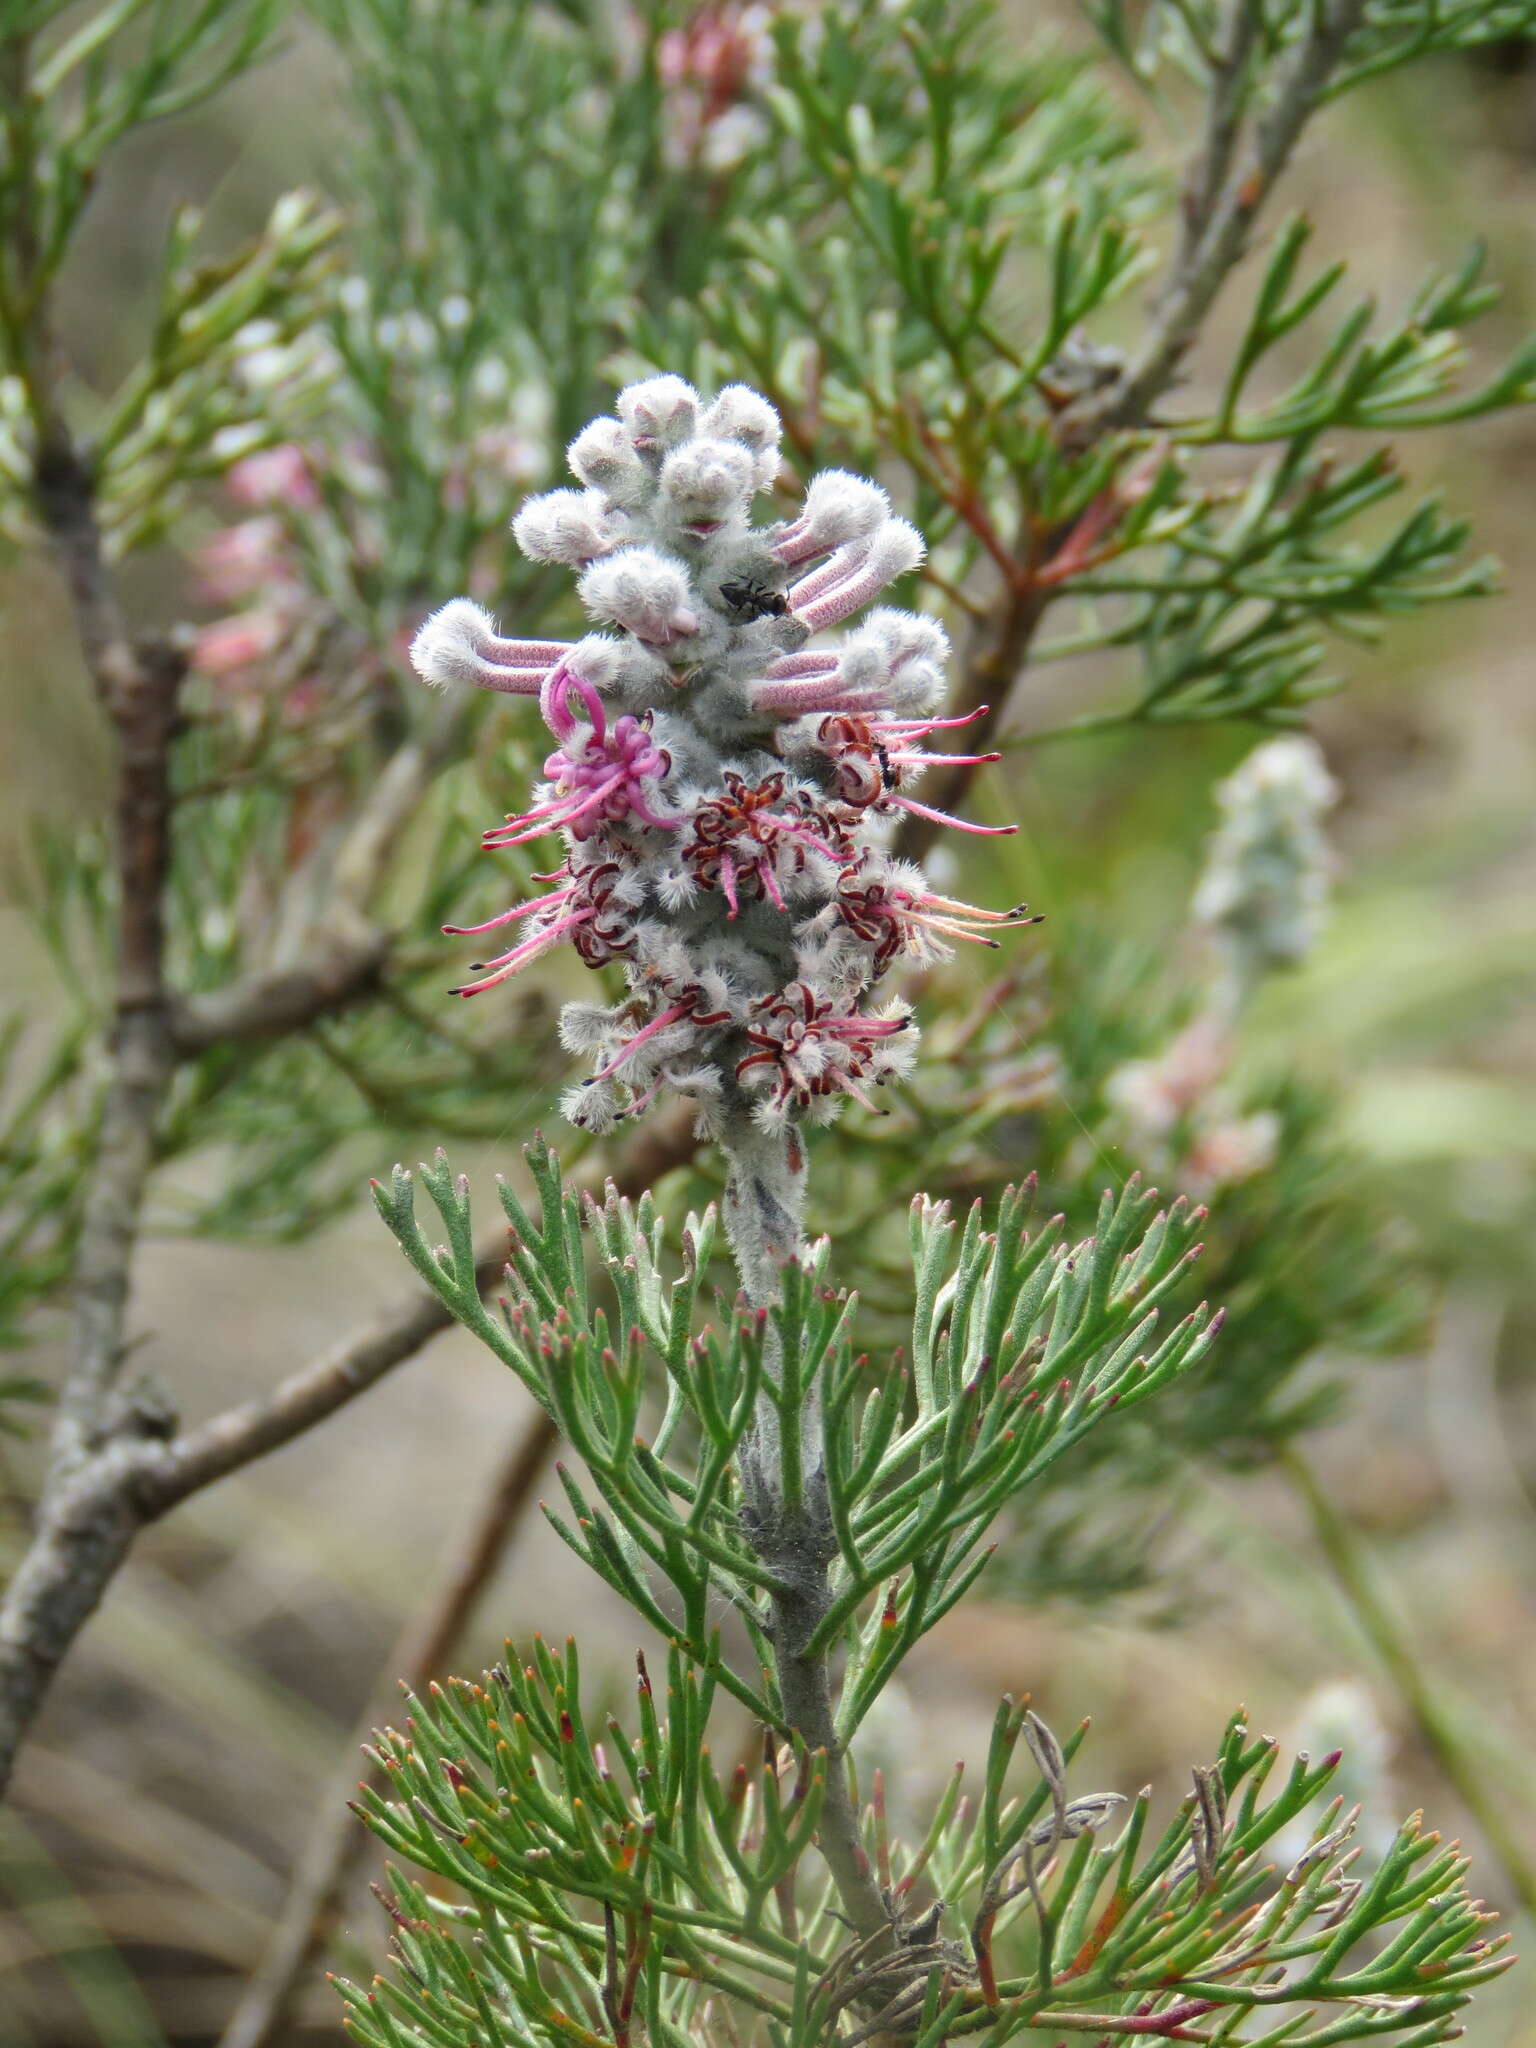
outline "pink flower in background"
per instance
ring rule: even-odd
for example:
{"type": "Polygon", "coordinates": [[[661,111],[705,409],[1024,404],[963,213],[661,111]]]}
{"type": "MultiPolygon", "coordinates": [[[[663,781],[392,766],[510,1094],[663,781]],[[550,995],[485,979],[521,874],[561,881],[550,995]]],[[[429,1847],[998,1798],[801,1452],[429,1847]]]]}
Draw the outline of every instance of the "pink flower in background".
{"type": "Polygon", "coordinates": [[[245,457],[230,468],[224,481],[234,502],[253,509],[284,505],[310,509],[320,504],[320,495],[305,452],[294,443],[284,443],[245,457]]]}
{"type": "Polygon", "coordinates": [[[190,664],[196,672],[212,678],[227,678],[271,658],[284,638],[286,623],[280,612],[268,608],[237,613],[199,629],[193,645],[190,664]]]}
{"type": "Polygon", "coordinates": [[[771,77],[771,9],[763,5],[735,5],[727,3],[697,6],[684,25],[665,32],[657,46],[657,70],[668,91],[668,149],[678,163],[726,171],[741,161],[768,132],[763,112],[752,103],[771,77]]]}
{"type": "Polygon", "coordinates": [[[291,584],[296,580],[288,549],[288,535],[282,519],[274,514],[265,514],[219,530],[200,545],[194,559],[199,594],[206,602],[232,604],[280,584],[291,584]]]}

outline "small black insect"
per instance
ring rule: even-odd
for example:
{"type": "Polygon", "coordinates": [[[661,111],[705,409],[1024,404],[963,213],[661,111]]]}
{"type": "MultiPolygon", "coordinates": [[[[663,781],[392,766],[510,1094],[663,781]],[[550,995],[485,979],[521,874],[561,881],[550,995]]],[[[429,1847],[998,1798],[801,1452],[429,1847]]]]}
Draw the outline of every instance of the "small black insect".
{"type": "Polygon", "coordinates": [[[789,608],[783,595],[757,580],[744,577],[723,583],[720,588],[720,596],[730,608],[749,622],[766,617],[781,617],[787,615],[789,608]]]}
{"type": "Polygon", "coordinates": [[[898,775],[892,763],[887,749],[882,743],[876,742],[874,748],[880,767],[883,787],[886,792],[892,792],[898,785],[898,775]]]}

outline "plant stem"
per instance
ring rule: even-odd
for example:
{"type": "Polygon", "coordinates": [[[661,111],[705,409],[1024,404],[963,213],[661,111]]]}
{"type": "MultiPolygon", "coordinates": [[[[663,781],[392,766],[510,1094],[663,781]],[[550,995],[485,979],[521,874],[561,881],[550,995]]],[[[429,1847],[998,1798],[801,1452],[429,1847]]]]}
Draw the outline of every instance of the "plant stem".
{"type": "MultiPolygon", "coordinates": [[[[765,1396],[751,1440],[743,1447],[742,1480],[750,1539],[762,1560],[793,1590],[774,1597],[771,1631],[785,1724],[811,1751],[825,1754],[828,1779],[816,1839],[836,1886],[842,1909],[862,1940],[888,1933],[892,1922],[860,1839],[860,1828],[835,1727],[832,1681],[827,1658],[806,1650],[831,1606],[830,1567],[837,1549],[827,1500],[818,1389],[805,1389],[798,1414],[781,1414],[765,1396]],[[792,1439],[796,1480],[793,1499],[788,1499],[782,1444],[792,1439]]],[[[806,1175],[803,1146],[796,1128],[766,1134],[752,1121],[747,1105],[739,1099],[728,1104],[720,1140],[729,1169],[722,1214],[745,1292],[754,1308],[770,1308],[780,1300],[784,1264],[801,1254],[806,1175]]],[[[769,1330],[769,1370],[774,1371],[778,1331],[769,1330]]]]}
{"type": "Polygon", "coordinates": [[[770,1134],[757,1127],[744,1097],[726,1101],[719,1141],[728,1167],[722,1207],[724,1225],[748,1301],[757,1309],[769,1308],[780,1300],[780,1275],[785,1264],[802,1253],[806,1179],[804,1149],[795,1129],[770,1134]]]}
{"type": "Polygon", "coordinates": [[[1417,1662],[1406,1633],[1372,1581],[1363,1548],[1301,1453],[1289,1446],[1280,1453],[1280,1462],[1309,1515],[1316,1539],[1361,1628],[1404,1700],[1424,1741],[1501,1865],[1524,1911],[1536,1919],[1536,1875],[1506,1821],[1502,1808],[1482,1781],[1463,1747],[1452,1718],[1441,1709],[1432,1681],[1417,1662]]]}
{"type": "Polygon", "coordinates": [[[1308,10],[1308,25],[1280,73],[1270,103],[1253,123],[1247,149],[1238,153],[1250,83],[1249,63],[1257,14],[1255,0],[1230,0],[1211,81],[1203,135],[1186,169],[1184,226],[1146,333],[1121,378],[1102,397],[1089,402],[1072,426],[1085,445],[1105,430],[1142,424],[1177,372],[1228,276],[1245,254],[1256,218],[1320,102],[1347,44],[1364,19],[1367,0],[1321,0],[1308,10]]]}

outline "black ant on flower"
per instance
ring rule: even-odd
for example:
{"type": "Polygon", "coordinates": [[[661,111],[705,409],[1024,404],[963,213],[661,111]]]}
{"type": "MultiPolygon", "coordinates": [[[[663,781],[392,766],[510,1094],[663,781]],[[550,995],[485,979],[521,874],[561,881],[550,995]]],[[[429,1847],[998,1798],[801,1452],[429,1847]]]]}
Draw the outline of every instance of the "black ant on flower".
{"type": "Polygon", "coordinates": [[[788,615],[789,607],[784,596],[767,585],[749,576],[725,581],[720,587],[720,596],[729,607],[748,622],[767,617],[782,617],[788,615]]]}

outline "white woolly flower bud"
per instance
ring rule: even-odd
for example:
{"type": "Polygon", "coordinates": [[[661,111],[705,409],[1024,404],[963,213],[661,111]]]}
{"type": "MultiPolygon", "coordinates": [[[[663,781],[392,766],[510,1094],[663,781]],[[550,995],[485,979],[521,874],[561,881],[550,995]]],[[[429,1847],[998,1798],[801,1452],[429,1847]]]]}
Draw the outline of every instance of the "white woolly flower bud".
{"type": "Polygon", "coordinates": [[[689,438],[693,434],[699,411],[699,396],[692,386],[676,375],[663,375],[628,386],[618,397],[618,412],[635,448],[666,452],[689,438]]]}
{"type": "Polygon", "coordinates": [[[700,625],[688,576],[682,564],[651,547],[633,545],[591,565],[578,582],[578,596],[592,616],[619,626],[650,647],[665,647],[696,634],[700,625]]]}
{"type": "Polygon", "coordinates": [[[578,1082],[563,1091],[560,1100],[561,1110],[569,1123],[598,1137],[608,1135],[626,1115],[624,1092],[610,1081],[590,1087],[578,1082]]]}
{"type": "Polygon", "coordinates": [[[658,498],[688,535],[701,540],[713,538],[724,527],[742,525],[754,491],[753,458],[746,448],[727,440],[696,439],[673,451],[663,463],[658,483],[658,498]]]}
{"type": "Polygon", "coordinates": [[[1339,794],[1315,740],[1292,734],[1259,745],[1215,791],[1223,821],[1209,843],[1207,861],[1191,906],[1195,921],[1213,929],[1230,949],[1238,973],[1247,978],[1302,960],[1316,941],[1324,920],[1333,859],[1320,822],[1339,794]]]}
{"type": "Polygon", "coordinates": [[[583,1001],[570,1001],[563,1006],[558,1022],[558,1032],[562,1046],[574,1055],[589,1055],[610,1040],[616,1028],[617,1012],[612,1006],[583,1001]]]}
{"type": "Polygon", "coordinates": [[[929,615],[886,607],[879,607],[868,614],[861,629],[883,648],[893,670],[908,661],[922,660],[942,669],[950,657],[950,644],[948,636],[941,624],[929,615]]]}
{"type": "Polygon", "coordinates": [[[782,426],[774,406],[746,385],[735,384],[724,387],[699,419],[700,435],[742,443],[752,454],[754,466],[754,486],[760,490],[772,486],[780,467],[779,441],[782,426]]]}
{"type": "Polygon", "coordinates": [[[614,505],[625,511],[638,512],[647,504],[654,489],[654,477],[634,448],[627,430],[619,419],[603,417],[593,421],[568,445],[567,460],[572,473],[581,481],[603,493],[614,505]]]}
{"type": "Polygon", "coordinates": [[[926,556],[926,544],[922,535],[911,523],[903,519],[887,519],[875,530],[868,554],[861,563],[866,573],[879,573],[882,586],[919,567],[926,556]]]}
{"type": "Polygon", "coordinates": [[[756,454],[778,445],[781,429],[779,415],[769,401],[745,384],[736,383],[722,387],[700,418],[699,431],[702,436],[740,441],[756,454]]]}
{"type": "Polygon", "coordinates": [[[551,664],[563,650],[558,643],[506,640],[497,634],[494,618],[480,606],[466,598],[453,599],[429,617],[416,634],[410,649],[410,659],[417,674],[435,688],[463,685],[487,688],[510,694],[536,694],[551,664]]]}
{"type": "Polygon", "coordinates": [[[866,536],[889,517],[889,499],[885,491],[872,482],[838,469],[818,473],[810,482],[800,516],[786,525],[773,545],[776,558],[788,565],[802,562],[866,536]]]}
{"type": "Polygon", "coordinates": [[[530,498],[512,521],[513,534],[523,553],[531,560],[581,567],[611,551],[624,538],[622,516],[615,517],[602,491],[559,489],[530,498]]]}
{"type": "Polygon", "coordinates": [[[945,693],[945,668],[950,652],[949,638],[938,622],[923,614],[882,607],[868,615],[863,629],[883,656],[887,679],[887,701],[892,710],[902,716],[923,716],[942,703],[945,693]]]}

